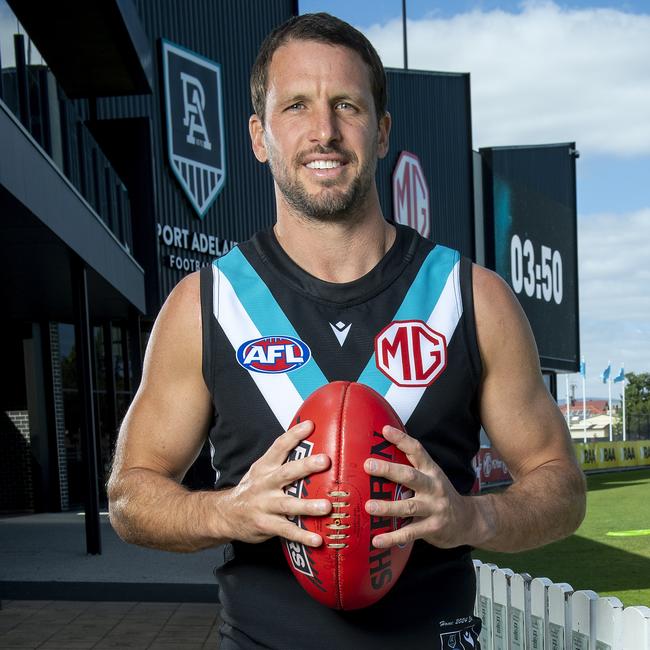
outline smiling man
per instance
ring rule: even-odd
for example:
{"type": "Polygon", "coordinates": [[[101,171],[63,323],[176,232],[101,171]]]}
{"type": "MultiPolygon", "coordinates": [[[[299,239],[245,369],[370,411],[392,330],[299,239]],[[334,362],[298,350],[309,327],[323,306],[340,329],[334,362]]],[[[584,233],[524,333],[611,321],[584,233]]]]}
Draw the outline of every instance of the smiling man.
{"type": "Polygon", "coordinates": [[[111,522],[126,541],[168,550],[189,551],[221,545],[223,561],[217,571],[222,609],[221,650],[248,649],[477,648],[480,622],[472,616],[475,586],[470,547],[514,552],[570,535],[584,516],[584,484],[561,413],[544,386],[532,334],[518,303],[502,280],[451,250],[383,219],[374,178],[377,160],[388,152],[390,127],[384,70],[374,48],[357,30],[330,15],[314,14],[294,18],[274,31],[263,43],[250,79],[254,113],[249,123],[253,153],[269,167],[275,183],[277,223],[177,285],[161,310],[148,345],[143,382],[123,423],[109,486],[111,522]],[[285,486],[329,467],[330,459],[322,454],[285,462],[291,451],[314,430],[309,420],[288,429],[293,414],[312,390],[334,380],[360,381],[383,393],[403,419],[408,434],[386,426],[382,434],[406,453],[413,468],[381,461],[365,462],[366,473],[400,483],[413,490],[413,497],[397,502],[367,501],[366,512],[379,517],[413,517],[400,531],[375,536],[375,549],[415,541],[414,550],[403,573],[386,596],[370,608],[348,613],[327,609],[307,596],[290,573],[281,551],[281,537],[311,548],[325,543],[322,538],[291,523],[287,517],[328,515],[333,507],[327,499],[297,499],[284,493],[285,486]],[[481,424],[505,460],[516,481],[501,494],[469,496],[481,424]],[[189,492],[179,484],[208,435],[216,472],[215,491],[189,492]]]}

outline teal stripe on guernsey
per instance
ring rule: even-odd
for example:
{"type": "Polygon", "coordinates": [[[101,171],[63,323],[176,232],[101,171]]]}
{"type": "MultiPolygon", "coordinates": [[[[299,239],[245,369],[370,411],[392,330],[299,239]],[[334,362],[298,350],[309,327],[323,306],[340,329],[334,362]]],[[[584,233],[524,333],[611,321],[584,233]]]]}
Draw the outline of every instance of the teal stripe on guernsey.
{"type": "MultiPolygon", "coordinates": [[[[242,253],[236,246],[227,254],[214,262],[232,285],[239,300],[262,336],[289,336],[300,339],[297,332],[280,307],[265,283],[261,279],[242,253]]],[[[301,367],[285,374],[292,382],[304,401],[311,393],[328,382],[312,354],[311,360],[301,367]]]]}
{"type": "MultiPolygon", "coordinates": [[[[416,277],[392,320],[392,321],[409,320],[420,320],[427,322],[441,295],[449,276],[460,257],[458,252],[441,245],[436,245],[425,259],[416,277]]],[[[385,396],[392,383],[376,366],[374,351],[371,358],[357,381],[369,386],[381,394],[385,396]]]]}

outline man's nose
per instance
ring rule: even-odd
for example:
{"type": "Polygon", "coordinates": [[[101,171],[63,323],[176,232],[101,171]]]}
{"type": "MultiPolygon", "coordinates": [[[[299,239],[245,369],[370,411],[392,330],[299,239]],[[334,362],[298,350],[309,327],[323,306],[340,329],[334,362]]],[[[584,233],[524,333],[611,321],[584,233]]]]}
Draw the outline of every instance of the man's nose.
{"type": "Polygon", "coordinates": [[[314,111],[313,122],[310,137],[311,140],[325,146],[330,144],[339,140],[341,136],[338,122],[338,118],[334,109],[328,106],[314,111]]]}

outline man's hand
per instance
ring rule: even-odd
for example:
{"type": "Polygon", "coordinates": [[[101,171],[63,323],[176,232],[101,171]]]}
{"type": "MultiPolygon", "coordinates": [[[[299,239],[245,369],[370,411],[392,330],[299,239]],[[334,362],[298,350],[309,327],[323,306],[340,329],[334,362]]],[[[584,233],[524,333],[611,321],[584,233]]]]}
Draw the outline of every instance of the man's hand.
{"type": "Polygon", "coordinates": [[[327,470],[331,461],[327,455],[320,454],[285,463],[290,452],[313,431],[313,423],[307,420],[296,425],[277,438],[265,454],[253,464],[238,485],[225,493],[219,509],[229,538],[250,543],[260,543],[276,535],[314,548],[322,543],[321,536],[301,529],[286,518],[297,516],[320,516],[328,514],[331,509],[331,502],[325,499],[299,499],[285,494],[284,487],[311,474],[327,470]]]}
{"type": "Polygon", "coordinates": [[[476,513],[472,499],[459,494],[441,469],[433,460],[419,441],[400,430],[390,426],[384,426],[382,433],[386,439],[406,454],[413,467],[372,458],[366,461],[365,469],[368,474],[385,478],[413,490],[413,497],[399,501],[369,500],[366,504],[366,511],[374,516],[413,518],[412,522],[397,531],[376,536],[372,544],[379,549],[409,543],[417,539],[422,539],[440,548],[452,548],[467,543],[471,527],[476,524],[476,513]]]}

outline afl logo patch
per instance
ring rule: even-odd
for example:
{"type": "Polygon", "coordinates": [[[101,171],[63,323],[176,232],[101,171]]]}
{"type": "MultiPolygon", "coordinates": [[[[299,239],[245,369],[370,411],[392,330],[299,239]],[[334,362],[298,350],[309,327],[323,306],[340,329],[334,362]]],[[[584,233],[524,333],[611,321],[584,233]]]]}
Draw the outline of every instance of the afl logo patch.
{"type": "Polygon", "coordinates": [[[287,336],[267,336],[248,341],[242,344],[237,351],[237,361],[241,366],[250,371],[273,374],[290,372],[299,368],[306,364],[311,357],[311,352],[308,346],[299,339],[287,336]]]}

